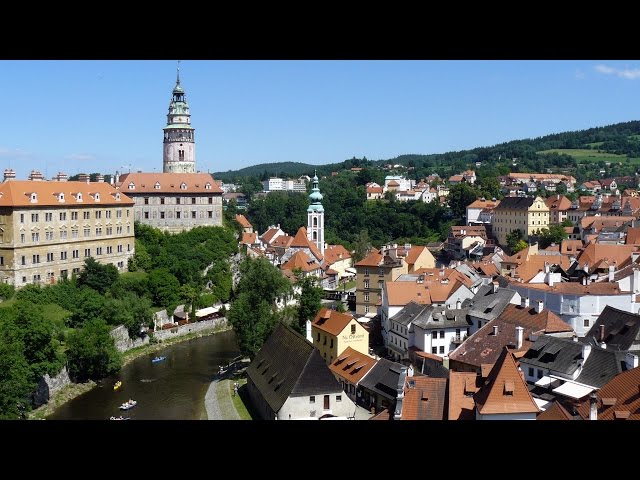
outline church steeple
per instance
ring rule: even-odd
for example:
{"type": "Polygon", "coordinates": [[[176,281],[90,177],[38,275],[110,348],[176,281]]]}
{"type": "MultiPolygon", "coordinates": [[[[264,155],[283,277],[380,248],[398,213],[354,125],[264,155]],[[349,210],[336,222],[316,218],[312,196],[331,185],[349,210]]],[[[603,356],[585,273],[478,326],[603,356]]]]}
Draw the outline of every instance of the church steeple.
{"type": "Polygon", "coordinates": [[[312,181],[312,191],[309,197],[311,203],[307,209],[308,217],[308,225],[307,229],[308,239],[316,244],[322,255],[324,255],[324,209],[321,203],[323,196],[320,192],[318,185],[318,179],[317,174],[315,171],[312,181]]]}
{"type": "Polygon", "coordinates": [[[185,92],[180,82],[180,69],[178,64],[177,71],[176,84],[172,92],[172,96],[167,117],[167,124],[164,129],[163,168],[163,172],[167,173],[171,172],[176,173],[195,173],[195,130],[191,125],[191,117],[188,102],[187,104],[185,92]]]}

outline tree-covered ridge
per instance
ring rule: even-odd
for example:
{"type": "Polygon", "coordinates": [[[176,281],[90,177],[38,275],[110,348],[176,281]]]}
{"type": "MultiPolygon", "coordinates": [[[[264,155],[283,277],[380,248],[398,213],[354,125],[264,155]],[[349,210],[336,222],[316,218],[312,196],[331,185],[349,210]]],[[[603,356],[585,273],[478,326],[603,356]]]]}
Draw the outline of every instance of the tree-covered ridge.
{"type": "Polygon", "coordinates": [[[266,179],[270,177],[284,176],[289,177],[298,177],[304,174],[309,174],[316,166],[300,162],[277,162],[273,163],[260,164],[236,170],[229,170],[225,172],[217,172],[213,173],[214,178],[226,181],[231,181],[235,178],[242,177],[258,177],[262,179],[266,179]]]}

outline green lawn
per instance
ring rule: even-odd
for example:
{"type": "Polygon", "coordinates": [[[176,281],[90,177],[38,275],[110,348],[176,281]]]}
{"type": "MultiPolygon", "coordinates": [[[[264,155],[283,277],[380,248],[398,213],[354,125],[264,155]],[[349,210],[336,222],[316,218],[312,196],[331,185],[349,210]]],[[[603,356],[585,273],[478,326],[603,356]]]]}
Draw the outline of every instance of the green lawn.
{"type": "Polygon", "coordinates": [[[147,273],[143,271],[137,271],[133,272],[126,272],[120,273],[121,277],[134,279],[137,280],[141,280],[147,277],[147,273]]]}
{"type": "Polygon", "coordinates": [[[344,288],[348,290],[349,289],[354,288],[356,285],[356,281],[354,280],[350,280],[352,281],[348,281],[345,285],[344,283],[344,288]]]}
{"type": "Polygon", "coordinates": [[[565,154],[572,156],[580,163],[586,163],[602,161],[616,163],[623,163],[640,164],[640,158],[632,157],[605,152],[601,152],[597,150],[581,149],[549,149],[551,150],[538,151],[537,154],[548,154],[552,153],[565,154]]]}
{"type": "Polygon", "coordinates": [[[246,393],[246,387],[243,386],[246,384],[246,378],[241,378],[233,381],[238,381],[240,387],[240,391],[238,395],[233,396],[233,383],[231,380],[229,383],[230,394],[232,399],[233,404],[241,420],[252,420],[252,417],[248,411],[243,401],[243,396],[248,399],[248,395],[246,393]]]}
{"type": "Polygon", "coordinates": [[[13,298],[0,302],[0,308],[8,308],[15,304],[16,300],[15,295],[13,298]]]}

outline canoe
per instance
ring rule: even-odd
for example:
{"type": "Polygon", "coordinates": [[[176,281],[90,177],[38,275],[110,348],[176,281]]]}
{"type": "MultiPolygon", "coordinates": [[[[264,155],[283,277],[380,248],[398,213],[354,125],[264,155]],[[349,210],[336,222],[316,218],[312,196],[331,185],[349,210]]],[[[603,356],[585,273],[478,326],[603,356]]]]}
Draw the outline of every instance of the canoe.
{"type": "Polygon", "coordinates": [[[114,384],[113,389],[114,391],[117,390],[121,387],[122,383],[121,381],[118,381],[114,384]]]}
{"type": "Polygon", "coordinates": [[[156,357],[152,359],[152,363],[156,363],[164,360],[167,358],[164,356],[160,356],[162,357],[156,357]]]}

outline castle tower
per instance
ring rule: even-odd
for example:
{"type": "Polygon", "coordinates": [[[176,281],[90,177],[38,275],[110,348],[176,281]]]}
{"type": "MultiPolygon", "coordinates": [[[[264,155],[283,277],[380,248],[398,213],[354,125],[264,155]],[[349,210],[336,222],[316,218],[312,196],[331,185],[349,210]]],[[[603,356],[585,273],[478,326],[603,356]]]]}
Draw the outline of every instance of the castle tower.
{"type": "Polygon", "coordinates": [[[191,125],[191,121],[189,107],[186,101],[184,90],[180,83],[179,70],[178,66],[176,84],[173,90],[167,118],[167,125],[164,129],[163,152],[163,173],[195,173],[195,146],[194,129],[191,125]]]}
{"type": "Polygon", "coordinates": [[[314,171],[314,176],[312,180],[312,193],[308,196],[311,203],[307,209],[308,217],[307,233],[308,239],[315,244],[323,256],[324,254],[324,209],[321,203],[323,197],[318,187],[318,178],[314,171]]]}

